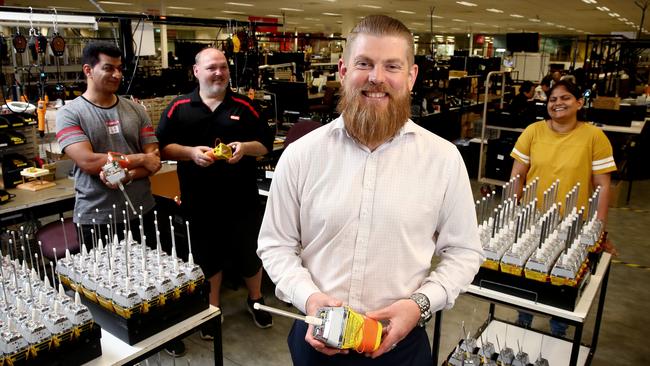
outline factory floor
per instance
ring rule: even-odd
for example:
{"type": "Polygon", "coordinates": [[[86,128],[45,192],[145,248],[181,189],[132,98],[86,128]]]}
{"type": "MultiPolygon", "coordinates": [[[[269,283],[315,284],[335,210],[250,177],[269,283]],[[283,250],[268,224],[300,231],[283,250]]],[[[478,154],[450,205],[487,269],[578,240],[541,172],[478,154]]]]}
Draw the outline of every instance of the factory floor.
{"type": "MultiPolygon", "coordinates": [[[[642,365],[650,363],[650,352],[646,349],[650,335],[650,272],[648,268],[629,266],[622,263],[612,263],[598,347],[591,365],[642,365]]],[[[257,329],[245,307],[246,291],[241,285],[238,289],[226,288],[222,290],[222,304],[224,308],[223,339],[224,365],[256,366],[292,365],[285,340],[293,320],[274,316],[274,326],[269,329],[257,329]]],[[[650,181],[634,181],[630,204],[610,210],[608,228],[610,237],[618,250],[617,261],[650,267],[650,181]]],[[[461,295],[452,310],[444,311],[440,352],[441,360],[450,353],[459,340],[463,320],[467,331],[474,331],[487,317],[488,303],[467,295],[461,295]]],[[[160,362],[164,365],[213,365],[211,342],[203,341],[195,334],[185,340],[188,352],[184,357],[173,360],[164,352],[147,360],[149,365],[156,365],[160,362]]],[[[587,320],[583,336],[583,343],[591,343],[595,318],[595,303],[587,320]]],[[[265,290],[267,304],[284,309],[291,309],[274,297],[272,285],[267,282],[265,290]]],[[[514,310],[501,306],[497,310],[496,316],[514,321],[517,315],[514,310]]],[[[532,327],[549,332],[548,318],[536,316],[532,327]]],[[[429,334],[433,335],[431,322],[427,327],[429,334]]],[[[476,193],[479,185],[473,182],[476,193]]],[[[531,354],[532,362],[537,357],[531,354]]],[[[516,350],[517,345],[509,345],[516,350]]],[[[570,327],[569,335],[574,334],[570,327]]]]}

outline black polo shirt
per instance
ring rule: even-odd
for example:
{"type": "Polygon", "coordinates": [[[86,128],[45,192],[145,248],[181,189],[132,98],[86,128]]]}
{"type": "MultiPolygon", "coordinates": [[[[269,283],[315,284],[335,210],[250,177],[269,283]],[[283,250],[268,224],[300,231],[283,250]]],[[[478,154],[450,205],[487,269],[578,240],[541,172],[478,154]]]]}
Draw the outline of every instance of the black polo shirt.
{"type": "MultiPolygon", "coordinates": [[[[167,145],[174,143],[186,146],[202,146],[215,147],[218,140],[226,144],[236,141],[242,142],[257,141],[261,143],[271,152],[274,137],[267,123],[259,118],[259,113],[253,106],[249,98],[232,92],[228,89],[223,102],[213,111],[201,100],[198,86],[192,93],[180,96],[170,103],[161,116],[160,123],[157,129],[157,135],[161,149],[167,145]]],[[[199,167],[192,161],[178,161],[178,173],[183,205],[192,209],[204,207],[217,210],[224,205],[235,206],[244,209],[259,202],[256,180],[256,170],[255,157],[245,156],[237,164],[229,164],[223,160],[218,160],[208,167],[199,167]]]]}

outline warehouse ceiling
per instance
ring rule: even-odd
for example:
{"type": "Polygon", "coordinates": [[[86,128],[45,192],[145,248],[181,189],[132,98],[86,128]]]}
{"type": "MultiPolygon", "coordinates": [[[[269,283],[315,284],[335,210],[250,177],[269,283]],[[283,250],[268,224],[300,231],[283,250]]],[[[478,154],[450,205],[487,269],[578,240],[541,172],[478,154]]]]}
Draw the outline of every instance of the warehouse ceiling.
{"type": "MultiPolygon", "coordinates": [[[[270,18],[278,18],[278,22],[285,24],[284,31],[340,33],[343,22],[348,24],[365,15],[380,13],[401,19],[414,33],[472,33],[495,34],[514,32],[537,32],[545,34],[579,35],[618,32],[637,33],[643,11],[631,0],[469,0],[465,1],[445,0],[431,1],[407,0],[234,0],[193,2],[177,0],[157,1],[131,1],[45,0],[5,1],[6,6],[31,6],[35,8],[56,8],[62,12],[67,10],[97,12],[101,10],[111,13],[140,13],[199,18],[248,20],[248,16],[258,16],[270,18]]],[[[650,26],[644,25],[644,35],[648,37],[650,26]]],[[[637,3],[644,3],[648,0],[636,0],[637,3]]]]}

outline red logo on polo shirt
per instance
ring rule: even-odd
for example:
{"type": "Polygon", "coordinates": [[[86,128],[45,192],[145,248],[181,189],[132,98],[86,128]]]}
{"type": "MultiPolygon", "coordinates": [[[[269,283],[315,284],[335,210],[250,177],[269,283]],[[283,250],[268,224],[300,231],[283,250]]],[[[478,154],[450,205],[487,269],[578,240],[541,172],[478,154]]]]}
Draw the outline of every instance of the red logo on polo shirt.
{"type": "Polygon", "coordinates": [[[110,121],[106,121],[106,124],[109,134],[116,134],[120,133],[120,124],[119,120],[108,120],[110,121]]]}

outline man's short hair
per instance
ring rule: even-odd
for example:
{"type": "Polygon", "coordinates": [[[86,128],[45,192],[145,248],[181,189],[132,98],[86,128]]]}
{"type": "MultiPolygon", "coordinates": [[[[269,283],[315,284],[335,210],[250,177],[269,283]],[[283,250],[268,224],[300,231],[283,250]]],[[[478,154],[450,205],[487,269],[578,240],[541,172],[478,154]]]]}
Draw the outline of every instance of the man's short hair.
{"type": "Polygon", "coordinates": [[[407,43],[407,58],[409,65],[413,65],[414,61],[413,41],[413,37],[410,31],[403,23],[396,19],[383,15],[370,15],[363,18],[350,32],[347,37],[346,46],[344,52],[344,58],[346,62],[353,44],[359,34],[366,34],[376,36],[395,36],[403,38],[407,43]]]}
{"type": "Polygon", "coordinates": [[[520,88],[520,92],[523,93],[529,93],[533,87],[535,85],[530,81],[524,81],[521,86],[520,88]]]}
{"type": "Polygon", "coordinates": [[[99,61],[99,55],[104,54],[110,57],[117,58],[122,56],[122,52],[114,43],[102,41],[95,41],[87,44],[84,48],[82,54],[82,65],[89,64],[91,68],[95,66],[99,61]]]}
{"type": "Polygon", "coordinates": [[[540,85],[550,87],[551,81],[552,81],[552,77],[551,75],[547,75],[541,80],[540,85]]]}

